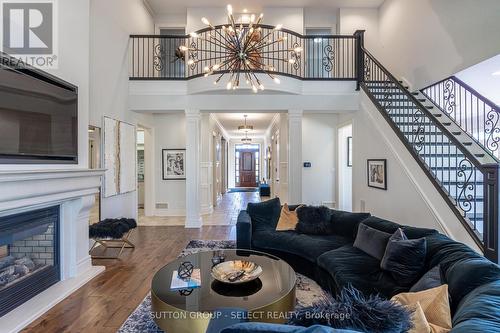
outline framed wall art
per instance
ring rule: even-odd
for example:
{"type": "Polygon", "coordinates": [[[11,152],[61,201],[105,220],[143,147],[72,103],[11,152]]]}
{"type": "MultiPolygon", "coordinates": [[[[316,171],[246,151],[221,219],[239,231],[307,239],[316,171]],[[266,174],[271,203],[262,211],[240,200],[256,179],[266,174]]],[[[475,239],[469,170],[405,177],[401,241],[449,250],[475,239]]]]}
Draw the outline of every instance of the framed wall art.
{"type": "Polygon", "coordinates": [[[162,176],[163,180],[186,180],[185,167],[186,149],[162,149],[162,176]]]}
{"type": "Polygon", "coordinates": [[[387,159],[368,159],[367,162],[367,170],[368,186],[371,187],[380,189],[387,190],[387,159]]]}

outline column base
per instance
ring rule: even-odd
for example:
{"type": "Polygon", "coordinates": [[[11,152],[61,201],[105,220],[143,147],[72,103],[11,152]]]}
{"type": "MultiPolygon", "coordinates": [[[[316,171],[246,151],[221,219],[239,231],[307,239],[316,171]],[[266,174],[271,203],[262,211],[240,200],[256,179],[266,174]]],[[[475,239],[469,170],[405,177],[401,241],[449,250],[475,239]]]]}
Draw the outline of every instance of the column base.
{"type": "Polygon", "coordinates": [[[201,216],[199,217],[186,217],[185,224],[185,228],[201,228],[203,223],[202,224],[202,220],[201,216]]]}

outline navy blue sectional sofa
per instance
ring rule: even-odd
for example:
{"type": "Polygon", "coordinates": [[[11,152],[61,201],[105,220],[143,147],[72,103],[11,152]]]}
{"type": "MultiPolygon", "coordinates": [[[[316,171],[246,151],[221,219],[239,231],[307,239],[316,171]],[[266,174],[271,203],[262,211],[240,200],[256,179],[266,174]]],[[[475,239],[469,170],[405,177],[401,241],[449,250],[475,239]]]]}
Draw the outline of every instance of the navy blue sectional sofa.
{"type": "Polygon", "coordinates": [[[275,231],[276,223],[275,218],[252,220],[246,211],[240,211],[237,223],[237,248],[251,249],[275,255],[287,261],[296,271],[313,279],[325,289],[334,294],[349,284],[367,294],[377,293],[389,298],[399,293],[408,291],[408,287],[401,286],[391,275],[380,268],[380,261],[366,254],[353,246],[358,227],[361,222],[371,227],[392,234],[400,227],[410,239],[425,237],[427,242],[426,271],[439,264],[444,282],[448,284],[452,313],[453,333],[500,332],[500,266],[491,262],[464,244],[452,240],[434,230],[401,225],[366,214],[345,212],[332,210],[336,225],[335,233],[330,235],[315,235],[301,234],[294,231],[275,231]]]}

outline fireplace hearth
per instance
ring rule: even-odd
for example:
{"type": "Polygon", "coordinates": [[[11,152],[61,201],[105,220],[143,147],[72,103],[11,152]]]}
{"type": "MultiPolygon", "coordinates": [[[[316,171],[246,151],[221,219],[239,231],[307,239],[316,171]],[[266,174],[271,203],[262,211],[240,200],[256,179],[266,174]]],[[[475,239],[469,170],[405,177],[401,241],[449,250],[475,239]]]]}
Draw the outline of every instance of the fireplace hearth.
{"type": "Polygon", "coordinates": [[[59,245],[59,206],[51,207],[4,217],[0,217],[0,317],[38,294],[60,280],[59,245]]]}

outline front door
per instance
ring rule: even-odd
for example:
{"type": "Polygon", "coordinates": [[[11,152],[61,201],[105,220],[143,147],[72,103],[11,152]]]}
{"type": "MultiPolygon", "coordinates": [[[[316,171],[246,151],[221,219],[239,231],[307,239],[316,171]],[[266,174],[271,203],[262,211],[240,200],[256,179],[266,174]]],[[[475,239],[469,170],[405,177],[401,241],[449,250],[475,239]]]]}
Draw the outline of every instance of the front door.
{"type": "Polygon", "coordinates": [[[257,187],[256,170],[256,163],[255,158],[256,154],[255,151],[250,151],[240,150],[239,169],[239,181],[240,179],[239,187],[257,187]]]}

